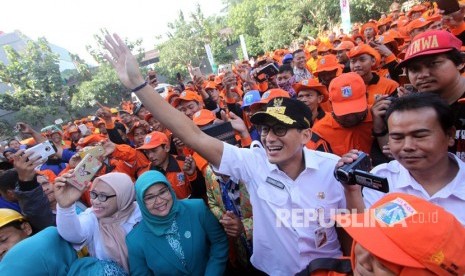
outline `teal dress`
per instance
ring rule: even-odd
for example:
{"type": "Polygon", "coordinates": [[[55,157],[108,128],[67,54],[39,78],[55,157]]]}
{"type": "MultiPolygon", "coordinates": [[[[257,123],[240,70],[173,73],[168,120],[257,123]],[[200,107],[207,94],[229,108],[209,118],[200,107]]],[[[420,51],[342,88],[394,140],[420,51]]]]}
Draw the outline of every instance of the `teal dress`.
{"type": "Polygon", "coordinates": [[[136,183],[136,198],[142,213],[143,219],[126,237],[128,250],[130,274],[135,276],[144,275],[223,275],[225,271],[228,257],[228,240],[223,228],[202,200],[198,199],[177,200],[171,186],[163,175],[156,171],[148,171],[139,177],[136,183]],[[145,192],[151,185],[162,183],[169,187],[173,200],[173,206],[166,217],[158,217],[149,213],[143,201],[145,192]]]}

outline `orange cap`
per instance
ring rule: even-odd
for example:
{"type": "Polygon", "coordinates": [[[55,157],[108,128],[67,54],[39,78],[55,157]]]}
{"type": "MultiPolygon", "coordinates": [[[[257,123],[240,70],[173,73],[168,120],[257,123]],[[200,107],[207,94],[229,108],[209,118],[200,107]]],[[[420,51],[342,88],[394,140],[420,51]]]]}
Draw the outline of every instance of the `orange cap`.
{"type": "Polygon", "coordinates": [[[362,44],[355,47],[348,52],[347,51],[347,55],[350,59],[351,58],[364,54],[366,54],[370,55],[375,58],[376,62],[377,63],[373,66],[376,67],[378,67],[377,66],[381,60],[381,55],[378,53],[379,52],[367,44],[362,44]]]}
{"type": "Polygon", "coordinates": [[[332,46],[329,46],[325,44],[320,44],[317,49],[318,53],[329,52],[333,50],[332,46]]]}
{"type": "Polygon", "coordinates": [[[339,63],[336,56],[332,54],[321,57],[318,61],[317,65],[317,69],[313,72],[314,76],[318,77],[319,72],[329,72],[334,70],[338,70],[337,76],[338,75],[343,72],[342,71],[343,65],[339,63]]]}
{"type": "Polygon", "coordinates": [[[315,90],[324,97],[322,102],[326,102],[327,101],[329,97],[328,92],[325,86],[317,81],[316,79],[309,79],[307,80],[303,80],[300,82],[293,85],[294,90],[297,94],[298,95],[300,91],[307,90],[315,90]]]}
{"type": "Polygon", "coordinates": [[[290,98],[289,93],[286,91],[282,89],[278,88],[274,88],[267,91],[263,94],[259,102],[254,103],[250,106],[251,110],[257,110],[258,107],[265,105],[273,99],[277,97],[279,97],[290,98]]]}
{"type": "Polygon", "coordinates": [[[49,182],[53,184],[53,181],[54,183],[56,177],[57,177],[55,173],[51,170],[48,169],[44,170],[37,171],[37,174],[44,176],[48,179],[49,182]]]}
{"type": "MultiPolygon", "coordinates": [[[[353,238],[355,243],[359,244],[372,254],[384,261],[403,267],[401,275],[427,275],[420,272],[429,272],[435,275],[465,275],[465,261],[463,248],[465,248],[465,229],[455,217],[441,207],[415,196],[402,193],[389,193],[371,207],[368,213],[336,215],[336,220],[353,238]],[[409,270],[413,273],[405,273],[409,270]]],[[[351,259],[355,259],[354,253],[351,259]]]]}
{"type": "Polygon", "coordinates": [[[163,132],[155,131],[153,131],[145,136],[144,143],[142,146],[137,148],[138,150],[151,149],[155,148],[161,145],[166,145],[169,143],[168,138],[163,132]]]}
{"type": "Polygon", "coordinates": [[[172,92],[173,93],[168,93],[166,96],[165,100],[169,103],[171,104],[171,101],[174,100],[173,97],[179,97],[179,94],[172,92]]]}
{"type": "Polygon", "coordinates": [[[365,111],[368,107],[367,100],[366,86],[361,76],[353,72],[342,74],[341,75],[332,80],[329,86],[329,99],[331,102],[334,114],[338,116],[365,111]]]}
{"type": "Polygon", "coordinates": [[[413,14],[411,13],[422,12],[426,11],[426,7],[420,4],[419,5],[415,5],[408,11],[407,16],[409,16],[409,17],[413,14]]]}
{"type": "Polygon", "coordinates": [[[355,47],[355,44],[351,41],[346,40],[342,40],[340,44],[336,47],[335,46],[334,51],[347,50],[349,50],[355,47]]]}
{"type": "Polygon", "coordinates": [[[106,140],[107,138],[106,136],[99,134],[92,134],[90,135],[80,139],[78,142],[78,145],[82,147],[88,146],[89,144],[96,143],[106,140]]]}
{"type": "Polygon", "coordinates": [[[201,102],[201,96],[199,95],[195,92],[188,90],[184,90],[179,96],[179,97],[173,100],[172,105],[175,107],[177,107],[181,101],[194,101],[201,102]]]}
{"type": "Polygon", "coordinates": [[[369,28],[373,28],[374,30],[374,32],[375,36],[378,32],[377,24],[373,22],[368,22],[362,25],[360,33],[364,36],[364,33],[365,29],[369,28]]]}
{"type": "Polygon", "coordinates": [[[421,17],[412,21],[406,26],[407,28],[407,32],[409,33],[416,29],[421,28],[427,25],[432,23],[433,22],[429,21],[422,17],[421,17]]]}
{"type": "Polygon", "coordinates": [[[208,124],[214,121],[216,118],[215,114],[211,111],[206,109],[202,109],[198,111],[193,115],[193,122],[198,126],[203,126],[208,124]]]}
{"type": "Polygon", "coordinates": [[[205,86],[205,89],[217,89],[216,85],[218,85],[213,81],[208,81],[205,86]]]}

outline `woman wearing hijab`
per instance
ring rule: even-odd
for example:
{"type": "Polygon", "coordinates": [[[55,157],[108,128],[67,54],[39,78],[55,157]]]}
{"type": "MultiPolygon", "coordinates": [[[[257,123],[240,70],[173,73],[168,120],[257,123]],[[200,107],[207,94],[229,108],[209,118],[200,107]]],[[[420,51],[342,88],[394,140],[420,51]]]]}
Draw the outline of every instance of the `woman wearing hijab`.
{"type": "Polygon", "coordinates": [[[67,241],[73,244],[74,248],[78,250],[87,245],[90,256],[107,261],[114,261],[126,271],[128,271],[128,253],[125,241],[126,236],[141,219],[141,214],[136,202],[134,201],[135,197],[134,185],[131,179],[127,174],[114,172],[98,177],[94,180],[90,189],[90,195],[92,206],[82,213],[78,215],[76,212],[75,203],[81,196],[84,191],[80,191],[70,185],[66,184],[66,178],[70,174],[59,177],[55,180],[55,195],[57,202],[57,228],[60,235],[67,241]]]}
{"type": "Polygon", "coordinates": [[[129,255],[130,275],[223,275],[225,270],[228,256],[228,242],[224,230],[202,200],[196,199],[177,200],[169,182],[161,172],[151,170],[141,175],[136,182],[136,197],[143,219],[126,238],[129,255]]]}

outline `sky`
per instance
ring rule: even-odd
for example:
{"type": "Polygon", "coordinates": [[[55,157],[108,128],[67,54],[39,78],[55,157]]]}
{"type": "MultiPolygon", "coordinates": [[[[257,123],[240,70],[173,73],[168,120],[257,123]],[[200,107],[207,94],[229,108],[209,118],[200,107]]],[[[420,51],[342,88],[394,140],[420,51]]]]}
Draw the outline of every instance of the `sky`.
{"type": "Polygon", "coordinates": [[[49,42],[66,49],[72,53],[78,54],[89,63],[95,64],[95,62],[87,52],[85,46],[94,42],[93,35],[99,33],[100,28],[107,28],[110,33],[118,33],[121,37],[126,37],[131,41],[142,38],[145,50],[153,49],[156,42],[156,35],[163,35],[164,39],[168,30],[167,23],[175,21],[181,9],[186,17],[195,10],[197,2],[206,16],[219,15],[223,5],[221,0],[173,0],[169,1],[151,0],[112,0],[15,0],[2,0],[0,4],[0,31],[7,33],[18,30],[32,39],[44,36],[49,42]]]}

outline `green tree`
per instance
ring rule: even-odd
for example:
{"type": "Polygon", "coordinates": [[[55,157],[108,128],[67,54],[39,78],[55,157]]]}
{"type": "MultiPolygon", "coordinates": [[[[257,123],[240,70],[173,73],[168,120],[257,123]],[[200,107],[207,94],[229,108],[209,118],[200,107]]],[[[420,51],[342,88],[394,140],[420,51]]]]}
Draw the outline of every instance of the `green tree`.
{"type": "Polygon", "coordinates": [[[58,55],[52,52],[46,39],[40,38],[36,41],[28,40],[24,49],[20,52],[15,51],[10,45],[4,47],[9,63],[6,65],[0,62],[0,80],[5,83],[11,86],[13,91],[0,95],[0,108],[13,111],[20,111],[16,116],[18,120],[25,120],[32,124],[42,124],[44,119],[42,113],[53,115],[54,112],[59,108],[66,112],[69,111],[69,99],[68,88],[63,83],[59,69],[59,62],[58,55]]]}
{"type": "MultiPolygon", "coordinates": [[[[91,68],[84,64],[78,56],[74,56],[73,61],[78,64],[77,69],[79,72],[78,76],[81,80],[77,86],[77,91],[72,95],[71,105],[75,110],[91,107],[96,107],[96,101],[109,106],[117,106],[124,99],[128,99],[130,95],[130,91],[122,85],[112,67],[104,57],[105,51],[103,46],[104,40],[104,36],[108,34],[107,29],[101,29],[99,33],[94,35],[97,46],[93,47],[89,45],[85,46],[87,50],[100,65],[99,67],[91,68]]],[[[125,42],[132,51],[137,53],[137,58],[139,62],[143,59],[144,49],[140,46],[143,40],[138,40],[134,42],[129,41],[125,38],[125,42]]],[[[140,68],[144,73],[148,70],[144,68],[140,68]]]]}

